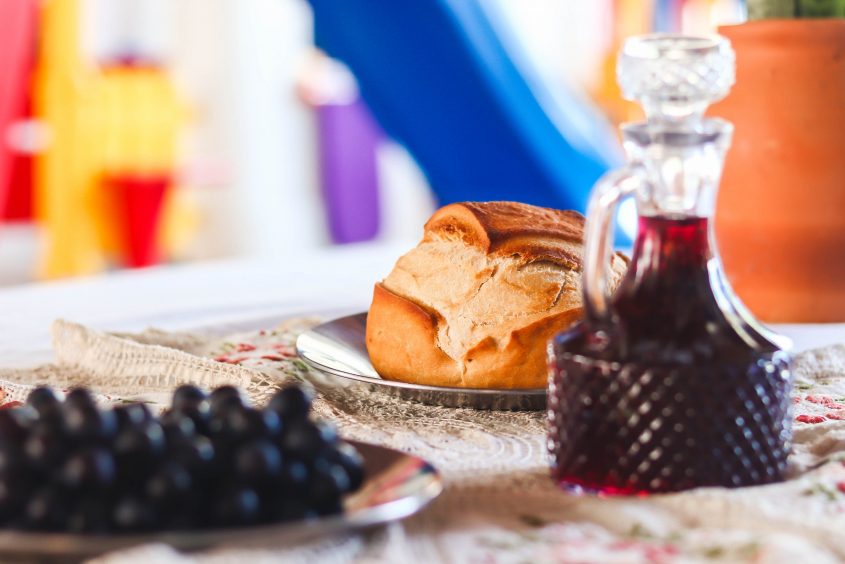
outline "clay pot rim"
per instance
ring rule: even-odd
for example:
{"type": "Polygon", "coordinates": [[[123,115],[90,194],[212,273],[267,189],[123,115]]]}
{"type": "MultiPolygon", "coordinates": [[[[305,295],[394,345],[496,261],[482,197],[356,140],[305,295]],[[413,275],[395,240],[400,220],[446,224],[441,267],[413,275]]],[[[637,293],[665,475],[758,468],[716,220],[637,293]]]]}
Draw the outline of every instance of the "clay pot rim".
{"type": "Polygon", "coordinates": [[[736,38],[745,40],[790,41],[800,40],[801,42],[824,43],[834,38],[841,40],[845,37],[845,18],[793,18],[791,19],[768,19],[751,21],[737,24],[718,26],[718,33],[730,38],[736,38]]]}

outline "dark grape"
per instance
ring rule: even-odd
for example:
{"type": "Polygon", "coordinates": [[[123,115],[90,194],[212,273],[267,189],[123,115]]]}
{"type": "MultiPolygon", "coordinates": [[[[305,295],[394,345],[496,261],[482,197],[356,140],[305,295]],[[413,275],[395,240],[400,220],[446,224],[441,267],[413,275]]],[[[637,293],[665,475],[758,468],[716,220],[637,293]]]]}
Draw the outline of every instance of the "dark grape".
{"type": "Polygon", "coordinates": [[[266,436],[275,436],[280,431],[280,420],[274,412],[262,411],[246,407],[241,408],[232,408],[224,418],[221,431],[230,435],[232,439],[238,442],[266,436]]]}
{"type": "Polygon", "coordinates": [[[173,460],[181,464],[190,471],[198,475],[204,473],[215,459],[215,450],[213,444],[207,437],[202,436],[198,436],[172,450],[171,457],[173,460]]]}
{"type": "Polygon", "coordinates": [[[205,393],[197,387],[192,385],[182,385],[177,388],[174,393],[172,398],[171,409],[175,411],[182,411],[207,410],[208,406],[206,402],[207,397],[205,393]]]}
{"type": "Polygon", "coordinates": [[[132,496],[127,496],[117,501],[113,511],[113,523],[118,530],[131,531],[143,531],[152,529],[155,525],[157,516],[154,508],[151,503],[145,501],[138,497],[132,496]]]}
{"type": "Polygon", "coordinates": [[[118,467],[119,479],[119,485],[124,489],[133,489],[141,484],[143,479],[155,466],[165,453],[166,445],[164,433],[160,425],[154,420],[144,425],[129,428],[120,433],[115,440],[113,450],[118,467]]]}
{"type": "Polygon", "coordinates": [[[289,386],[276,393],[268,404],[268,408],[278,414],[280,418],[286,421],[290,420],[305,419],[310,411],[313,398],[310,393],[298,386],[289,386]]]}
{"type": "Polygon", "coordinates": [[[44,416],[50,413],[53,413],[59,410],[61,406],[61,402],[51,388],[43,386],[39,386],[32,391],[28,396],[26,402],[39,416],[44,416]]]}
{"type": "Polygon", "coordinates": [[[11,519],[17,517],[24,504],[30,496],[33,489],[33,485],[30,479],[30,476],[5,474],[0,476],[0,521],[7,522],[11,519]]]}
{"type": "Polygon", "coordinates": [[[82,404],[81,399],[79,404],[66,406],[64,416],[66,432],[70,438],[83,442],[95,442],[113,437],[117,429],[117,420],[113,411],[100,410],[95,406],[82,404]]]}
{"type": "Polygon", "coordinates": [[[168,444],[174,445],[183,444],[189,442],[196,436],[198,432],[196,424],[192,418],[172,411],[168,411],[161,417],[161,422],[168,444]]]}
{"type": "Polygon", "coordinates": [[[112,508],[105,499],[83,498],[71,511],[67,521],[67,530],[73,533],[104,533],[108,531],[110,527],[112,508]]]}
{"type": "Polygon", "coordinates": [[[276,445],[266,439],[259,439],[245,445],[238,450],[236,456],[236,469],[239,477],[250,483],[256,484],[265,482],[279,475],[282,467],[282,457],[276,445]]]}
{"type": "Polygon", "coordinates": [[[33,497],[27,502],[24,519],[28,528],[47,530],[58,530],[64,527],[69,514],[69,500],[66,492],[55,486],[46,486],[37,491],[33,497]]]}
{"type": "Polygon", "coordinates": [[[44,421],[39,421],[34,426],[24,444],[24,453],[28,462],[38,469],[47,470],[63,461],[68,451],[68,443],[63,433],[54,425],[44,421]]]}
{"type": "Polygon", "coordinates": [[[251,524],[258,520],[260,513],[260,500],[254,490],[244,487],[237,487],[227,491],[214,503],[213,512],[215,523],[222,526],[241,526],[251,524]]]}
{"type": "Polygon", "coordinates": [[[182,427],[179,430],[183,435],[192,436],[196,434],[208,435],[215,420],[209,417],[207,413],[194,412],[190,413],[180,412],[169,410],[162,415],[162,421],[168,425],[173,427],[173,431],[177,431],[176,427],[182,427]]]}
{"type": "Polygon", "coordinates": [[[192,482],[190,474],[182,465],[174,462],[167,462],[159,467],[147,482],[145,491],[148,499],[161,506],[168,506],[179,502],[190,493],[192,482]]]}
{"type": "Polygon", "coordinates": [[[334,446],[338,441],[337,431],[334,425],[325,421],[319,421],[315,424],[317,428],[324,444],[334,446]]]}
{"type": "Polygon", "coordinates": [[[101,448],[91,448],[79,452],[69,457],[63,466],[61,475],[62,481],[67,487],[79,490],[102,490],[111,486],[115,479],[115,460],[109,452],[101,448]]]}
{"type": "Polygon", "coordinates": [[[318,516],[325,516],[336,515],[343,512],[343,504],[339,495],[325,500],[318,503],[312,502],[311,505],[318,516]]]}
{"type": "Polygon", "coordinates": [[[83,388],[74,388],[67,393],[65,398],[64,405],[65,408],[74,407],[96,407],[96,403],[89,391],[83,388]]]}
{"type": "Polygon", "coordinates": [[[354,491],[360,488],[364,480],[364,469],[363,460],[360,454],[350,443],[339,442],[334,449],[330,450],[327,456],[328,459],[340,465],[346,472],[350,482],[349,487],[349,491],[354,491]]]}
{"type": "Polygon", "coordinates": [[[6,443],[0,442],[0,475],[12,475],[20,473],[26,469],[26,462],[25,455],[21,448],[17,445],[12,443],[6,443]]]}
{"type": "Polygon", "coordinates": [[[322,514],[338,513],[341,495],[349,490],[350,482],[345,470],[338,464],[330,463],[324,459],[320,459],[315,465],[311,479],[308,486],[307,498],[316,510],[322,514]]]}
{"type": "Polygon", "coordinates": [[[308,482],[310,474],[307,466],[302,461],[288,461],[283,466],[281,477],[280,486],[287,492],[301,492],[308,482]]]}
{"type": "Polygon", "coordinates": [[[203,432],[207,429],[211,415],[210,410],[209,403],[204,392],[193,386],[187,385],[179,388],[174,395],[171,408],[164,416],[169,419],[188,418],[193,422],[195,427],[198,431],[203,432]]]}
{"type": "Polygon", "coordinates": [[[130,463],[147,464],[154,460],[163,454],[165,447],[165,436],[161,426],[154,421],[141,426],[137,426],[124,430],[116,439],[114,445],[115,454],[130,463]]]}
{"type": "Polygon", "coordinates": [[[283,430],[284,425],[280,417],[274,412],[266,409],[258,411],[261,415],[263,428],[263,436],[271,438],[279,436],[283,430]]]}
{"type": "Polygon", "coordinates": [[[21,417],[16,410],[10,409],[4,409],[0,411],[0,442],[21,445],[27,434],[27,430],[22,423],[21,417]]]}
{"type": "Polygon", "coordinates": [[[130,427],[140,425],[153,419],[153,416],[146,404],[140,403],[132,403],[115,407],[113,410],[117,424],[118,432],[122,431],[130,427]]]}
{"type": "Polygon", "coordinates": [[[240,407],[244,406],[244,401],[240,391],[235,386],[223,386],[213,390],[208,399],[209,403],[209,407],[211,415],[216,417],[225,414],[230,409],[234,407],[240,407]]]}
{"type": "Polygon", "coordinates": [[[195,502],[192,504],[186,504],[172,509],[164,516],[166,520],[167,528],[173,530],[189,530],[198,528],[204,526],[204,516],[197,511],[198,504],[195,502]]]}
{"type": "Polygon", "coordinates": [[[295,420],[285,427],[281,439],[281,445],[284,453],[289,453],[292,457],[307,461],[313,460],[326,445],[322,431],[314,423],[304,420],[295,420]]]}
{"type": "Polygon", "coordinates": [[[271,514],[273,519],[285,522],[294,521],[300,521],[315,518],[319,515],[308,503],[296,497],[284,497],[274,501],[276,505],[271,514]]]}
{"type": "Polygon", "coordinates": [[[211,440],[216,459],[219,463],[219,467],[215,469],[219,474],[224,470],[229,470],[231,465],[232,458],[236,449],[240,446],[238,441],[234,440],[231,435],[222,431],[211,434],[211,440]]]}

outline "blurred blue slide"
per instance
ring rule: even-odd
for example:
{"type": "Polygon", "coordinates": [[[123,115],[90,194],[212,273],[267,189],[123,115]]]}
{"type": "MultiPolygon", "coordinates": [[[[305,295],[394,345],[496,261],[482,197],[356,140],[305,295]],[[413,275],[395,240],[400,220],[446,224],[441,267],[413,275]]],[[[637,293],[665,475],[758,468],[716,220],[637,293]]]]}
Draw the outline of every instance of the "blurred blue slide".
{"type": "MultiPolygon", "coordinates": [[[[359,80],[362,96],[386,132],[409,149],[425,173],[440,204],[469,200],[514,200],[543,206],[584,210],[591,187],[604,172],[619,161],[619,148],[610,128],[592,105],[570,92],[555,89],[554,95],[540,83],[508,34],[508,27],[493,3],[483,0],[309,0],[314,12],[316,44],[323,50],[347,64],[359,80]]],[[[578,53],[560,53],[560,57],[573,57],[578,53]]]]}

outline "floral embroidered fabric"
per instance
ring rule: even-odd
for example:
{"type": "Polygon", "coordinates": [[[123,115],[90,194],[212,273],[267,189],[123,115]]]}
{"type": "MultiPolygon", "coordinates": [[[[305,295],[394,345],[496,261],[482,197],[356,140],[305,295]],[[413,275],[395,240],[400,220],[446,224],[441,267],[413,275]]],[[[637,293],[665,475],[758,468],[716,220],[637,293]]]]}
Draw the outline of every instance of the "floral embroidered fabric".
{"type": "Polygon", "coordinates": [[[0,400],[7,406],[17,405],[37,382],[60,386],[89,385],[99,392],[104,403],[138,398],[161,406],[174,386],[189,381],[208,387],[229,383],[242,386],[256,403],[264,401],[283,382],[292,379],[311,383],[319,394],[314,407],[318,415],[336,422],[343,436],[399,449],[428,459],[442,472],[447,486],[442,496],[421,514],[376,531],[343,535],[304,546],[275,546],[223,547],[205,553],[184,555],[163,546],[143,546],[99,559],[103,562],[162,562],[307,561],[350,562],[438,561],[483,562],[836,562],[845,559],[841,538],[845,527],[845,344],[807,352],[797,358],[794,401],[795,445],[791,461],[792,479],[778,485],[733,490],[714,488],[661,496],[609,499],[569,496],[557,490],[547,475],[544,413],[474,411],[422,405],[342,386],[311,370],[295,356],[295,338],[314,319],[292,319],[275,328],[224,336],[148,331],[136,335],[102,333],[61,320],[52,327],[57,363],[29,370],[0,370],[0,400]]]}

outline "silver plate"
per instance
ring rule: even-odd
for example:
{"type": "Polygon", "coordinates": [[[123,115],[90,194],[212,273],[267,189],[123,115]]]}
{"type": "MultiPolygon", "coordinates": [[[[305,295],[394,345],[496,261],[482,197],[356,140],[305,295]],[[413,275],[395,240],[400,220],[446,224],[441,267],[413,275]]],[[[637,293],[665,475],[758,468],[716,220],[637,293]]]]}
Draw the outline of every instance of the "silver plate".
{"type": "Polygon", "coordinates": [[[77,535],[57,533],[36,533],[13,531],[0,531],[0,562],[73,562],[117,550],[148,543],[164,543],[181,550],[199,550],[216,546],[237,547],[259,546],[264,547],[283,546],[346,530],[364,528],[405,518],[420,510],[442,492],[442,482],[436,470],[424,460],[398,451],[373,445],[349,441],[358,449],[364,460],[367,479],[361,488],[344,501],[345,514],[309,521],[236,529],[220,529],[185,532],[169,532],[153,534],[104,535],[77,535]]]}
{"type": "Polygon", "coordinates": [[[377,392],[386,393],[405,399],[433,405],[493,410],[544,410],[546,405],[546,389],[529,389],[515,390],[460,388],[421,385],[385,380],[380,377],[372,366],[366,349],[365,338],[367,313],[362,313],[341,318],[319,325],[300,335],[297,341],[297,350],[301,358],[312,367],[328,375],[338,377],[377,392]]]}

